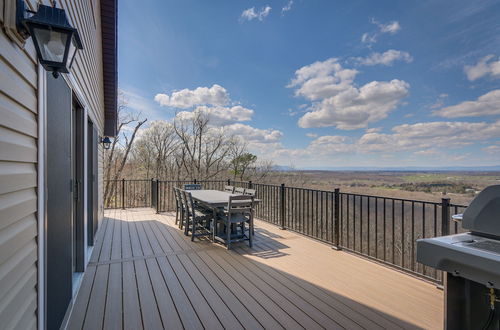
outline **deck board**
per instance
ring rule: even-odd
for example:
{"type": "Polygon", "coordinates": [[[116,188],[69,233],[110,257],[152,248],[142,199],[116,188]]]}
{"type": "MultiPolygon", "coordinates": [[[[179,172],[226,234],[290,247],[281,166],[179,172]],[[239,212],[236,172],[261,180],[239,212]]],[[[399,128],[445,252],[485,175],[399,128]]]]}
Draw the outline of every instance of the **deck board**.
{"type": "Polygon", "coordinates": [[[156,299],[158,306],[159,312],[164,324],[167,324],[173,328],[182,328],[182,322],[177,311],[177,309],[172,299],[171,293],[167,286],[165,282],[158,264],[158,261],[152,258],[146,260],[147,265],[156,299]]]}
{"type": "Polygon", "coordinates": [[[250,248],[244,243],[234,245],[234,249],[230,251],[205,239],[192,242],[174,224],[175,218],[170,214],[157,214],[151,209],[106,210],[106,216],[96,237],[96,243],[68,322],[68,329],[223,329],[277,329],[281,328],[292,329],[399,329],[442,329],[443,293],[432,284],[345,252],[332,250],[329,246],[289,231],[283,231],[268,223],[256,221],[256,234],[254,247],[250,248]]]}
{"type": "Polygon", "coordinates": [[[141,316],[139,299],[137,286],[137,282],[135,274],[135,267],[133,261],[127,261],[122,263],[123,267],[123,321],[124,329],[142,329],[142,316],[141,316]]]}
{"type": "MultiPolygon", "coordinates": [[[[114,280],[108,281],[109,283],[107,290],[106,301],[105,313],[104,318],[104,329],[122,329],[122,314],[123,310],[122,305],[122,281],[118,279],[122,279],[122,263],[114,263],[109,265],[109,278],[116,279],[118,280],[114,280]]],[[[119,226],[115,226],[115,230],[116,228],[119,226]]]]}
{"type": "Polygon", "coordinates": [[[149,273],[146,264],[146,260],[138,260],[133,262],[136,268],[137,283],[139,295],[139,299],[141,308],[143,324],[145,329],[159,329],[163,328],[163,326],[158,307],[158,305],[151,282],[149,273]]]}
{"type": "Polygon", "coordinates": [[[159,265],[166,283],[168,283],[175,305],[183,323],[186,328],[191,329],[204,329],[195,311],[183,289],[179,281],[169,263],[166,257],[159,257],[158,260],[159,265]]]}
{"type": "Polygon", "coordinates": [[[262,329],[262,326],[252,313],[242,304],[235,295],[222,281],[216,274],[212,272],[208,266],[203,262],[199,256],[195,254],[189,255],[182,255],[178,257],[184,264],[189,272],[195,273],[194,269],[198,270],[208,282],[218,295],[222,299],[233,315],[236,315],[239,322],[246,327],[253,329],[262,329]]]}

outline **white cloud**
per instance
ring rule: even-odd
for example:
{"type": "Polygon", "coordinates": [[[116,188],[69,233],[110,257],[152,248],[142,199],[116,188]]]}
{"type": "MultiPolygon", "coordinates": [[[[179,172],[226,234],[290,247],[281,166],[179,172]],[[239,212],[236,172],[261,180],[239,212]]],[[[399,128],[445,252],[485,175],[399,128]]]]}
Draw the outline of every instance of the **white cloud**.
{"type": "Polygon", "coordinates": [[[306,136],[312,138],[317,138],[318,136],[318,134],[314,133],[306,133],[306,136]]]}
{"type": "Polygon", "coordinates": [[[500,77],[500,58],[496,61],[490,61],[496,56],[492,55],[488,55],[479,60],[475,65],[466,65],[464,68],[464,72],[466,73],[468,80],[473,81],[485,76],[489,75],[495,78],[500,77]]]}
{"type": "Polygon", "coordinates": [[[406,149],[419,148],[450,147],[459,147],[471,144],[478,141],[486,141],[486,140],[500,137],[500,121],[492,123],[480,122],[479,123],[465,122],[431,122],[423,123],[398,125],[392,129],[394,133],[391,137],[395,147],[406,149]]]}
{"type": "Polygon", "coordinates": [[[470,81],[473,81],[488,75],[492,76],[494,78],[500,78],[500,58],[496,61],[491,61],[496,55],[488,55],[479,60],[475,65],[468,65],[464,66],[464,71],[470,81]]]}
{"type": "Polygon", "coordinates": [[[383,33],[396,34],[401,28],[401,27],[398,21],[393,21],[385,24],[381,23],[376,22],[378,21],[373,20],[373,23],[377,25],[379,28],[381,33],[383,33]]]}
{"type": "Polygon", "coordinates": [[[482,150],[489,154],[496,155],[500,155],[500,145],[491,145],[489,146],[482,149],[482,150]]]}
{"type": "Polygon", "coordinates": [[[293,0],[289,0],[287,4],[286,5],[282,7],[282,14],[286,12],[291,10],[293,4],[293,0]]]}
{"type": "Polygon", "coordinates": [[[450,95],[443,93],[439,95],[434,103],[431,105],[430,106],[431,109],[436,109],[441,107],[444,105],[445,101],[448,97],[450,95]]]}
{"type": "Polygon", "coordinates": [[[327,163],[336,166],[350,166],[354,164],[372,166],[374,158],[379,166],[410,165],[422,164],[422,159],[433,159],[442,165],[463,164],[477,164],[477,157],[472,157],[470,153],[463,152],[463,147],[494,141],[482,149],[486,153],[491,154],[493,158],[487,159],[497,164],[500,151],[500,144],[494,142],[500,138],[500,120],[492,123],[486,122],[475,123],[467,122],[432,122],[400,125],[393,127],[391,132],[386,134],[374,132],[368,132],[358,138],[334,135],[320,136],[311,141],[306,148],[288,149],[278,142],[259,145],[255,151],[280,164],[290,163],[299,166],[316,166],[327,163]],[[402,152],[411,152],[413,156],[402,158],[398,155],[402,152]]]}
{"type": "Polygon", "coordinates": [[[337,58],[331,58],[323,62],[319,61],[303,67],[299,69],[295,72],[295,77],[287,87],[298,87],[295,91],[295,96],[302,96],[310,100],[316,100],[337,95],[337,94],[350,88],[358,71],[353,69],[343,69],[337,58]]]}
{"type": "Polygon", "coordinates": [[[379,35],[384,34],[389,34],[393,35],[397,33],[401,28],[401,27],[398,21],[394,21],[387,23],[381,23],[376,20],[372,18],[370,21],[371,23],[377,25],[378,29],[379,28],[377,32],[369,33],[364,33],[361,38],[362,43],[366,44],[369,46],[376,43],[378,40],[379,35]]]}
{"type": "Polygon", "coordinates": [[[448,118],[471,117],[490,115],[500,115],[500,88],[489,92],[481,96],[475,101],[467,101],[451,106],[443,108],[439,110],[433,111],[434,115],[443,117],[448,118]]]}
{"type": "Polygon", "coordinates": [[[372,53],[367,57],[357,57],[353,59],[359,64],[364,65],[371,66],[375,65],[379,65],[391,66],[394,62],[399,61],[403,61],[409,63],[413,61],[412,56],[408,52],[391,49],[383,53],[376,52],[372,53]]]}
{"type": "Polygon", "coordinates": [[[223,106],[229,103],[229,95],[226,89],[219,85],[215,84],[211,87],[199,87],[193,90],[185,89],[173,92],[171,95],[165,94],[157,94],[154,99],[162,106],[169,106],[177,108],[190,108],[199,105],[206,105],[223,106]]]}
{"type": "Polygon", "coordinates": [[[260,9],[260,11],[256,11],[254,6],[243,11],[240,17],[240,18],[243,22],[245,20],[250,21],[256,19],[260,20],[258,21],[263,21],[265,17],[267,17],[269,14],[272,8],[268,5],[266,5],[266,6],[260,9]]]}
{"type": "Polygon", "coordinates": [[[367,133],[377,133],[381,131],[383,129],[380,127],[376,127],[372,128],[369,128],[364,131],[367,133]]]}
{"type": "Polygon", "coordinates": [[[361,42],[369,45],[373,44],[377,42],[377,34],[374,34],[364,33],[361,38],[361,42]]]}
{"type": "Polygon", "coordinates": [[[287,87],[295,88],[295,95],[305,97],[313,102],[307,113],[299,119],[299,126],[305,128],[334,126],[341,129],[354,129],[366,127],[369,123],[377,121],[387,117],[388,113],[395,109],[402,99],[408,95],[409,84],[403,81],[395,79],[388,82],[373,81],[358,88],[354,84],[354,79],[359,71],[343,68],[335,57],[322,62],[316,62],[298,69],[295,73],[295,77],[287,87]]]}
{"type": "Polygon", "coordinates": [[[440,153],[437,149],[424,149],[426,150],[422,150],[414,152],[414,154],[418,156],[433,157],[441,154],[440,153]]]}
{"type": "Polygon", "coordinates": [[[241,138],[245,141],[252,143],[275,143],[280,141],[283,135],[282,131],[270,129],[263,129],[255,128],[251,126],[239,123],[234,124],[230,125],[224,127],[225,132],[237,136],[241,138]]]}
{"type": "Polygon", "coordinates": [[[311,145],[320,146],[320,145],[333,144],[338,144],[345,143],[348,139],[349,138],[345,136],[341,136],[335,135],[333,136],[323,136],[319,137],[313,141],[312,140],[311,145]]]}
{"type": "MultiPolygon", "coordinates": [[[[309,157],[317,159],[324,159],[340,153],[347,154],[376,154],[381,157],[404,151],[411,151],[418,156],[440,156],[447,157],[449,149],[457,148],[500,137],[500,121],[494,123],[440,122],[434,122],[410,124],[406,124],[393,127],[392,133],[386,134],[373,132],[367,133],[356,139],[343,136],[321,136],[312,141],[305,149],[288,149],[278,146],[275,151],[276,156],[287,156],[299,158],[304,157],[309,157]],[[446,148],[445,152],[436,148],[446,148]]],[[[500,150],[499,145],[493,145],[482,150],[491,153],[500,150]]]]}
{"type": "Polygon", "coordinates": [[[216,106],[216,107],[199,106],[193,111],[185,111],[179,112],[176,116],[176,118],[183,119],[190,119],[194,117],[197,112],[205,113],[209,118],[209,124],[215,126],[223,126],[231,124],[238,122],[246,121],[250,121],[254,112],[253,110],[249,109],[243,107],[238,105],[239,106],[227,107],[216,106]]]}
{"type": "Polygon", "coordinates": [[[369,123],[378,121],[386,117],[399,104],[400,100],[408,95],[408,90],[409,86],[406,82],[398,80],[393,80],[389,82],[383,82],[373,81],[359,88],[353,87],[333,97],[327,98],[313,106],[313,111],[307,113],[299,119],[299,126],[305,128],[334,126],[340,129],[348,130],[366,127],[369,123]]]}
{"type": "Polygon", "coordinates": [[[241,15],[241,19],[245,19],[249,21],[254,19],[258,17],[257,13],[255,11],[255,7],[254,7],[247,9],[243,11],[241,15]]]}

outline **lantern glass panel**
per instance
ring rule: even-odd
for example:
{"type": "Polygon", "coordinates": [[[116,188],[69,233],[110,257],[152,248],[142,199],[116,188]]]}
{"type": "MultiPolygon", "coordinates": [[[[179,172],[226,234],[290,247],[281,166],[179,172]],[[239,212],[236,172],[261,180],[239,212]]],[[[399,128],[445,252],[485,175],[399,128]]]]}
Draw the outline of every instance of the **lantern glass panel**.
{"type": "Polygon", "coordinates": [[[57,31],[38,28],[34,28],[33,30],[36,39],[38,43],[42,59],[42,60],[47,61],[62,63],[64,62],[65,49],[67,42],[68,34],[57,31]]]}
{"type": "Polygon", "coordinates": [[[76,56],[77,46],[76,41],[74,36],[73,36],[70,43],[67,61],[68,65],[68,70],[71,69],[74,60],[75,54],[76,56]]]}

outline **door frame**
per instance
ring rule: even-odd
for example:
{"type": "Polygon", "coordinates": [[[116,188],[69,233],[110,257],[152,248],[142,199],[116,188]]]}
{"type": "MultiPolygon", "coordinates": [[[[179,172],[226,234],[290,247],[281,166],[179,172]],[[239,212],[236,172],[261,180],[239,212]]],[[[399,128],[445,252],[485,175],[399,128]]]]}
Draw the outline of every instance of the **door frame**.
{"type": "Polygon", "coordinates": [[[84,187],[85,174],[88,170],[85,160],[85,140],[88,138],[85,129],[86,119],[83,107],[74,93],[72,93],[72,121],[72,155],[73,159],[71,161],[73,177],[73,214],[73,228],[75,241],[72,242],[72,247],[76,249],[73,253],[75,266],[74,273],[82,273],[85,269],[85,251],[87,246],[85,228],[86,228],[84,216],[85,216],[85,206],[88,202],[84,193],[84,187]]]}
{"type": "Polygon", "coordinates": [[[87,229],[87,246],[94,246],[95,242],[95,235],[98,228],[98,154],[99,134],[93,122],[90,118],[87,118],[87,188],[87,229]]]}
{"type": "Polygon", "coordinates": [[[38,265],[37,269],[38,273],[37,279],[38,283],[37,297],[38,305],[37,311],[38,311],[37,319],[38,323],[38,329],[45,329],[46,301],[46,278],[45,274],[46,268],[46,236],[45,231],[46,211],[46,169],[45,165],[46,161],[46,126],[47,122],[46,117],[46,72],[41,65],[38,65],[38,91],[38,140],[37,144],[38,150],[38,157],[37,170],[38,174],[37,183],[37,192],[38,198],[37,203],[38,215],[37,213],[38,229],[38,265]]]}
{"type": "MultiPolygon", "coordinates": [[[[37,209],[38,231],[37,239],[38,243],[37,249],[38,253],[37,296],[37,319],[38,329],[46,329],[47,295],[47,279],[46,275],[47,267],[47,250],[46,231],[45,224],[47,220],[47,193],[46,153],[47,147],[46,143],[47,107],[47,87],[46,76],[47,72],[42,66],[38,64],[37,72],[38,76],[38,86],[37,90],[38,106],[38,129],[37,154],[38,158],[37,169],[37,209]]],[[[69,74],[67,75],[60,75],[59,79],[64,79],[71,90],[76,99],[78,99],[83,112],[83,118],[91,120],[94,124],[99,122],[92,112],[86,97],[73,75],[69,74]]],[[[88,211],[87,200],[88,178],[87,167],[84,165],[82,188],[83,204],[83,227],[87,228],[88,211]]],[[[86,230],[83,230],[83,237],[84,247],[83,252],[83,271],[85,270],[94,247],[87,244],[88,239],[86,230]]],[[[83,120],[83,165],[88,162],[87,158],[88,146],[87,129],[88,120],[83,120]]],[[[68,306],[66,316],[62,323],[63,327],[67,321],[67,317],[73,305],[75,296],[81,283],[81,277],[80,280],[72,283],[78,287],[73,290],[73,298],[68,306]]],[[[97,217],[99,217],[100,203],[98,193],[97,200],[97,217]]],[[[95,125],[98,137],[102,135],[98,125],[95,125]]],[[[98,184],[99,176],[99,172],[97,168],[96,179],[98,184]]],[[[95,153],[99,158],[99,150],[95,153]]]]}

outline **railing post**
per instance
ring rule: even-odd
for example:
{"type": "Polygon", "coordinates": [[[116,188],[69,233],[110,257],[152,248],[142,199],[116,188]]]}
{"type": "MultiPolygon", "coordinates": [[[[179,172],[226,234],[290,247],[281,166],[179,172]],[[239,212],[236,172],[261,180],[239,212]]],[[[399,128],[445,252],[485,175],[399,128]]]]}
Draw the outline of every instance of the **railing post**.
{"type": "Polygon", "coordinates": [[[442,230],[441,235],[443,236],[448,235],[450,234],[449,230],[450,210],[449,206],[450,202],[450,198],[442,198],[442,202],[441,205],[442,211],[441,226],[442,230]]]}
{"type": "Polygon", "coordinates": [[[253,184],[251,180],[249,181],[248,182],[248,188],[251,189],[253,188],[253,184]]]}
{"type": "Polygon", "coordinates": [[[285,226],[285,185],[286,184],[282,183],[280,189],[280,228],[281,230],[285,230],[286,229],[285,226]]]}
{"type": "Polygon", "coordinates": [[[197,179],[194,179],[194,184],[197,184],[197,179]]]}
{"type": "Polygon", "coordinates": [[[231,179],[227,179],[227,185],[230,186],[231,184],[231,179]]]}
{"type": "Polygon", "coordinates": [[[125,209],[125,180],[123,177],[122,182],[122,209],[125,209]]]}
{"type": "Polygon", "coordinates": [[[156,183],[156,211],[157,215],[159,213],[160,205],[159,187],[159,181],[157,178],[156,183]]]}
{"type": "Polygon", "coordinates": [[[150,207],[153,207],[154,203],[154,191],[153,193],[154,185],[154,178],[151,178],[150,187],[150,207]]]}
{"type": "Polygon", "coordinates": [[[334,229],[335,245],[332,247],[336,250],[341,250],[340,243],[340,190],[339,188],[335,188],[334,193],[334,229]]]}
{"type": "MultiPolygon", "coordinates": [[[[449,203],[450,205],[450,199],[448,198],[442,198],[441,207],[441,236],[445,236],[450,234],[449,230],[450,212],[449,203]]],[[[447,275],[447,272],[443,271],[441,273],[442,275],[441,282],[436,285],[438,289],[444,290],[444,282],[447,275]]]]}

